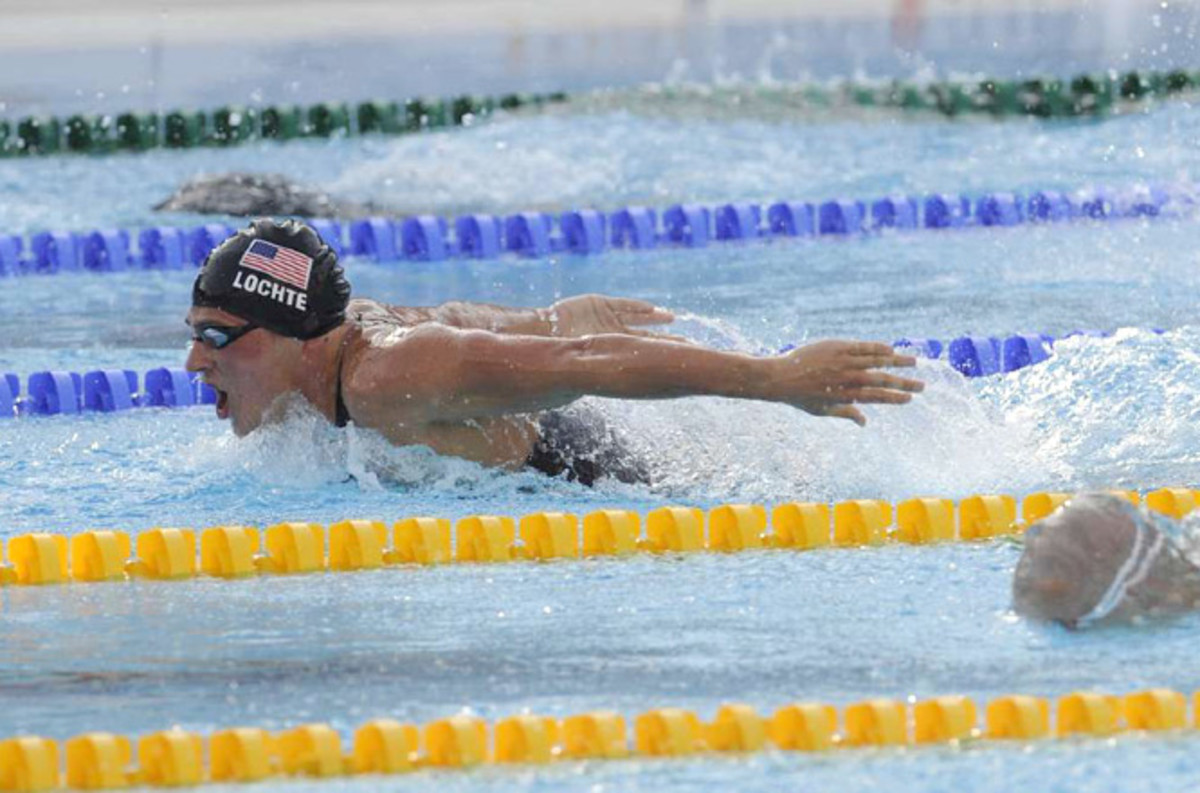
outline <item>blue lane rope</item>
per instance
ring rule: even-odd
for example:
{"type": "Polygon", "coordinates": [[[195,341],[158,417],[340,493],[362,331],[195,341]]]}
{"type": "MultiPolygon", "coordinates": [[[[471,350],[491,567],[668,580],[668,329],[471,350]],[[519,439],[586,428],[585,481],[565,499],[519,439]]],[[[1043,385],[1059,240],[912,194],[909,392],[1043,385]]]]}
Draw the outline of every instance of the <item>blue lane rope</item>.
{"type": "MultiPolygon", "coordinates": [[[[0,374],[0,419],[22,416],[115,412],[145,407],[183,407],[216,403],[216,391],[198,379],[198,375],[178,368],[161,367],[146,371],[140,380],[136,371],[125,369],[101,369],[83,373],[57,370],[39,371],[29,376],[22,394],[20,377],[14,373],[0,374]]],[[[1098,337],[1110,336],[1111,332],[1095,330],[1077,330],[1060,337],[1043,334],[1018,334],[1005,337],[961,336],[947,342],[926,338],[901,338],[893,345],[925,358],[942,359],[966,377],[981,377],[1012,372],[1047,360],[1056,341],[1078,335],[1098,337]]],[[[784,352],[795,347],[790,345],[778,351],[784,352]]]]}
{"type": "Polygon", "coordinates": [[[140,381],[136,371],[124,369],[94,370],[83,373],[55,370],[33,372],[26,381],[26,390],[22,394],[20,377],[13,373],[0,374],[0,419],[30,415],[78,414],[88,412],[108,413],[145,407],[181,407],[216,403],[216,391],[197,379],[199,375],[177,368],[160,367],[146,371],[140,381]]]}
{"type": "MultiPolygon", "coordinates": [[[[651,250],[664,246],[703,248],[710,243],[775,239],[840,237],[890,230],[937,230],[1175,216],[1193,211],[1200,202],[1196,185],[1168,186],[1132,186],[1120,189],[1092,188],[1069,194],[1057,191],[1038,191],[1026,196],[1013,193],[989,193],[974,199],[962,194],[900,195],[869,200],[839,199],[818,203],[781,201],[765,207],[748,202],[717,205],[677,204],[662,210],[632,205],[610,213],[589,209],[561,213],[523,212],[503,217],[478,213],[450,219],[427,214],[396,220],[378,216],[346,222],[323,219],[309,221],[338,254],[381,262],[440,261],[451,258],[490,259],[506,254],[540,259],[559,253],[594,256],[608,249],[651,250]]],[[[44,231],[30,236],[0,235],[0,276],[78,272],[117,272],[131,269],[176,270],[198,267],[215,246],[236,230],[223,222],[184,228],[165,225],[137,230],[112,228],[84,232],[44,231]]]]}

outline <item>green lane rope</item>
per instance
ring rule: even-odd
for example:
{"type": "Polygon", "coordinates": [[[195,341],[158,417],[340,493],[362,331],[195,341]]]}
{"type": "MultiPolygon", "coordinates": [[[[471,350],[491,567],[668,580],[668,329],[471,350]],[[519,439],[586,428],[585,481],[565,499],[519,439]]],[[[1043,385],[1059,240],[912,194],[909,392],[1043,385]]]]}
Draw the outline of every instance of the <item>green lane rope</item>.
{"type": "MultiPolygon", "coordinates": [[[[660,109],[701,97],[719,105],[725,99],[746,114],[769,109],[808,109],[825,112],[849,107],[940,115],[949,118],[996,119],[1031,117],[1050,120],[1061,119],[1094,118],[1144,108],[1144,102],[1181,96],[1200,89],[1200,74],[1178,70],[1165,73],[1083,74],[1072,78],[1036,77],[1012,80],[986,78],[976,81],[947,81],[923,83],[902,80],[768,86],[756,87],[748,98],[742,86],[656,86],[642,101],[660,109]]],[[[595,93],[589,98],[598,107],[618,105],[626,97],[619,92],[595,93]]],[[[589,97],[579,96],[571,99],[586,102],[589,97]]]]}
{"type": "MultiPolygon", "coordinates": [[[[508,94],[498,97],[461,96],[442,100],[368,101],[353,106],[343,103],[318,103],[310,106],[220,107],[213,110],[176,110],[165,113],[144,112],[0,120],[0,157],[73,153],[97,155],[116,152],[232,146],[254,141],[366,135],[396,135],[469,124],[496,111],[535,107],[569,101],[565,92],[542,94],[508,94]]],[[[937,113],[949,118],[1030,116],[1049,120],[1104,116],[1128,104],[1177,96],[1200,89],[1200,74],[1179,69],[1167,72],[1084,74],[1067,79],[1035,78],[1020,80],[984,79],[977,82],[941,82],[926,84],[902,81],[871,84],[849,82],[835,88],[807,83],[782,90],[817,108],[844,105],[937,113]]],[[[661,95],[670,98],[670,88],[661,95]]]]}
{"type": "Polygon", "coordinates": [[[262,108],[225,106],[209,111],[175,110],[162,114],[151,112],[127,112],[115,115],[73,115],[65,119],[28,117],[16,121],[0,120],[0,156],[29,156],[68,153],[99,155],[114,152],[135,152],[159,148],[184,149],[208,146],[225,147],[261,140],[287,140],[375,134],[396,135],[454,126],[464,126],[500,110],[514,110],[562,102],[568,97],[562,93],[541,94],[509,94],[498,97],[462,96],[443,100],[410,99],[404,102],[370,101],[351,106],[343,103],[319,103],[307,107],[270,105],[262,108]]]}

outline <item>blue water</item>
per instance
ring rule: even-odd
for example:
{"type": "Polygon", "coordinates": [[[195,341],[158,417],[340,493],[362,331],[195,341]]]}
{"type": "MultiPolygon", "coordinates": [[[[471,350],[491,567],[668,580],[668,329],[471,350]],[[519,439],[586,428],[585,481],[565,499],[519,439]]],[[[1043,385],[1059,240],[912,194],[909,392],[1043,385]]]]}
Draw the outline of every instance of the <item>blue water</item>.
{"type": "MultiPolygon", "coordinates": [[[[347,266],[357,294],[421,305],[459,298],[531,306],[590,291],[648,298],[680,312],[679,331],[716,345],[752,350],[835,335],[874,338],[1124,327],[1112,338],[1063,341],[1049,362],[1002,378],[968,382],[936,362],[921,366],[930,389],[905,409],[869,408],[866,429],[772,405],[702,398],[652,404],[594,400],[656,472],[654,487],[607,485],[591,490],[529,474],[499,473],[417,449],[393,449],[367,431],[337,430],[300,411],[282,425],[237,441],[207,408],[8,421],[0,430],[0,537],[27,532],[336,520],[598,508],[913,496],[1196,484],[1198,476],[1197,220],[1188,218],[875,236],[841,242],[782,242],[533,261],[347,266]]],[[[421,723],[468,708],[491,720],[524,710],[555,715],[612,707],[631,717],[648,707],[689,706],[708,719],[722,701],[747,701],[767,713],[788,702],[963,693],[983,699],[1012,692],[1057,696],[1075,689],[1200,688],[1194,661],[1200,618],[1081,634],[1018,619],[1009,611],[1009,584],[1020,546],[1000,541],[982,545],[455,567],[238,581],[147,582],[0,590],[0,736],[27,732],[62,738],[93,728],[138,735],[177,724],[195,730],[327,721],[344,732],[378,715],[421,723]]],[[[156,223],[148,207],[198,172],[257,168],[327,185],[345,197],[440,213],[699,201],[881,195],[899,191],[1018,189],[1191,180],[1199,122],[1183,102],[1098,124],[950,124],[892,119],[851,123],[732,117],[727,107],[696,105],[687,117],[582,108],[421,137],[115,157],[0,161],[0,227],[11,232],[156,223]]],[[[1017,785],[1097,790],[1181,788],[1197,774],[1194,738],[1128,736],[1102,741],[666,762],[637,761],[387,779],[389,789],[601,789],[1014,789],[1017,785]]],[[[0,371],[179,365],[185,353],[188,273],[128,273],[0,280],[0,371]]],[[[376,780],[319,784],[379,790],[376,780]]],[[[289,781],[254,788],[309,789],[289,781]]]]}

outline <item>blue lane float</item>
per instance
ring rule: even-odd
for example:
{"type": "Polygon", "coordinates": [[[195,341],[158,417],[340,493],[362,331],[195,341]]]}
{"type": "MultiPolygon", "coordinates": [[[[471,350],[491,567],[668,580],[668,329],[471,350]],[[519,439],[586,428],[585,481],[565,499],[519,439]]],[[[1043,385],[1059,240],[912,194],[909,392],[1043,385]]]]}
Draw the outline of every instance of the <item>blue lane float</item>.
{"type": "Polygon", "coordinates": [[[813,204],[800,202],[780,202],[770,206],[767,213],[769,233],[774,236],[791,237],[812,237],[816,232],[816,210],[813,204]]]}
{"type": "Polygon", "coordinates": [[[145,269],[155,269],[176,270],[181,269],[188,263],[185,248],[186,235],[183,229],[166,226],[141,230],[138,236],[138,242],[141,254],[140,261],[145,269]]]}
{"type": "Polygon", "coordinates": [[[919,203],[916,198],[909,196],[893,196],[874,201],[871,206],[872,227],[877,230],[888,228],[903,229],[917,229],[919,225],[919,203]]]}
{"type": "Polygon", "coordinates": [[[216,403],[216,392],[209,386],[199,381],[196,375],[182,369],[161,367],[147,371],[140,380],[137,372],[125,369],[99,369],[82,373],[58,370],[41,371],[30,374],[23,395],[19,375],[6,372],[0,380],[0,419],[26,415],[43,416],[89,413],[111,413],[149,407],[181,407],[216,403]]]}
{"type": "Polygon", "coordinates": [[[998,339],[989,337],[962,337],[950,341],[947,347],[947,359],[951,366],[968,377],[980,377],[995,374],[1001,371],[1000,343],[998,339]]]}
{"type": "Polygon", "coordinates": [[[197,381],[185,370],[161,367],[147,372],[145,376],[145,388],[139,401],[141,405],[149,407],[183,407],[198,404],[196,385],[197,381]]]}
{"type": "MultiPolygon", "coordinates": [[[[1048,360],[1054,345],[1059,340],[1081,335],[1099,338],[1110,336],[1109,332],[1097,330],[1076,330],[1059,337],[1043,334],[1020,334],[1003,337],[962,336],[945,343],[935,339],[919,338],[902,338],[893,343],[897,348],[908,349],[912,354],[931,359],[942,359],[942,352],[946,353],[945,360],[954,369],[967,377],[981,377],[1012,372],[1048,360]]],[[[1156,333],[1162,333],[1162,329],[1152,329],[1156,333]]]]}
{"type": "Polygon", "coordinates": [[[605,247],[607,217],[596,210],[584,210],[563,213],[559,221],[564,237],[566,249],[572,253],[586,255],[601,253],[605,247]]]}
{"type": "MultiPolygon", "coordinates": [[[[145,372],[140,387],[136,371],[121,369],[92,370],[84,374],[61,371],[35,372],[29,376],[27,393],[21,394],[19,376],[5,372],[0,379],[0,419],[26,415],[47,415],[118,412],[140,408],[158,407],[175,408],[216,403],[216,392],[194,374],[178,368],[160,367],[145,372]]],[[[946,342],[931,338],[908,337],[895,341],[893,346],[924,358],[943,360],[966,377],[974,378],[1010,373],[1049,359],[1056,341],[1080,335],[1101,338],[1112,334],[1102,330],[1075,330],[1060,337],[1043,334],[1017,334],[1004,337],[962,336],[946,342]]],[[[782,353],[794,349],[795,345],[787,345],[776,352],[782,353]]]]}
{"type": "Polygon", "coordinates": [[[0,379],[0,418],[12,417],[16,415],[18,407],[19,387],[19,382],[15,375],[6,375],[0,379]]]}
{"type": "Polygon", "coordinates": [[[711,212],[707,207],[695,204],[680,204],[668,208],[662,215],[666,241],[691,248],[707,246],[711,236],[711,212]]]}
{"type": "Polygon", "coordinates": [[[400,248],[397,244],[395,225],[391,219],[380,217],[374,217],[351,222],[350,227],[350,252],[352,256],[367,258],[379,262],[390,262],[398,260],[400,248]]]}
{"type": "Polygon", "coordinates": [[[402,249],[405,258],[415,261],[441,261],[447,258],[451,251],[448,233],[447,223],[444,218],[428,215],[424,215],[406,219],[401,226],[402,249]]]}
{"type": "Polygon", "coordinates": [[[1084,196],[1080,197],[1078,204],[1078,216],[1094,220],[1104,220],[1115,216],[1116,206],[1111,193],[1105,189],[1097,189],[1084,196]]]}
{"type": "Polygon", "coordinates": [[[1014,226],[1024,222],[1024,215],[1025,207],[1018,197],[1011,193],[1000,193],[989,195],[979,199],[976,205],[976,217],[980,225],[987,226],[1014,226]]]}
{"type": "Polygon", "coordinates": [[[108,412],[133,409],[138,403],[138,383],[137,372],[130,370],[99,370],[86,373],[83,377],[83,394],[81,406],[83,410],[98,412],[108,412]]]}
{"type": "Polygon", "coordinates": [[[836,200],[823,203],[818,208],[818,232],[823,235],[846,235],[854,233],[859,233],[865,230],[865,206],[864,202],[852,200],[836,200]]]}
{"type": "Polygon", "coordinates": [[[499,218],[489,215],[472,215],[458,218],[454,224],[459,243],[459,251],[467,258],[487,259],[499,257],[501,253],[501,224],[499,218]]]}
{"type": "Polygon", "coordinates": [[[130,233],[122,229],[106,229],[92,232],[83,239],[82,256],[83,266],[87,269],[97,271],[120,271],[128,269],[131,263],[130,233]]]}
{"type": "Polygon", "coordinates": [[[550,215],[538,212],[524,212],[506,217],[504,222],[505,242],[507,250],[527,258],[544,258],[556,249],[552,242],[553,230],[553,222],[550,215]]]}
{"type": "Polygon", "coordinates": [[[200,266],[214,248],[235,232],[233,228],[224,224],[213,223],[203,225],[190,230],[186,235],[186,250],[189,256],[190,263],[195,266],[200,266]]]}
{"type": "Polygon", "coordinates": [[[61,371],[41,371],[31,375],[28,382],[28,392],[27,403],[29,412],[36,415],[75,414],[82,412],[82,377],[78,373],[61,371]]]}
{"type": "Polygon", "coordinates": [[[716,239],[722,241],[745,240],[757,238],[761,231],[762,210],[758,204],[742,204],[726,204],[717,208],[715,216],[715,227],[716,239]]]}
{"type": "MultiPolygon", "coordinates": [[[[405,261],[439,261],[452,258],[493,259],[509,253],[523,258],[546,258],[562,252],[583,256],[600,254],[609,249],[651,250],[667,245],[689,248],[707,247],[710,243],[818,237],[841,238],[872,233],[919,230],[933,233],[971,228],[992,228],[1077,221],[1109,221],[1121,218],[1149,220],[1195,213],[1200,206],[1200,193],[1194,185],[1136,185],[1121,189],[1102,187],[1067,193],[1048,189],[1026,195],[999,191],[972,198],[962,194],[894,195],[868,200],[780,201],[767,205],[736,201],[711,207],[696,203],[677,204],[663,210],[642,206],[627,206],[608,213],[590,209],[569,210],[556,216],[541,212],[520,212],[506,216],[474,214],[451,219],[426,214],[406,218],[368,217],[346,222],[324,219],[308,221],[338,253],[386,264],[405,261]]],[[[162,225],[140,230],[103,229],[80,233],[57,230],[39,232],[26,239],[16,235],[0,235],[0,276],[73,272],[117,272],[129,269],[180,269],[199,266],[212,249],[235,230],[226,224],[212,223],[186,228],[162,225]]]]}
{"type": "Polygon", "coordinates": [[[1058,222],[1072,220],[1074,208],[1071,202],[1063,193],[1056,191],[1038,191],[1031,196],[1027,204],[1025,218],[1033,222],[1058,222]]]}
{"type": "Polygon", "coordinates": [[[924,204],[924,213],[925,227],[931,229],[959,228],[968,225],[971,219],[971,204],[970,199],[962,195],[931,195],[926,198],[924,204]]]}
{"type": "Polygon", "coordinates": [[[30,242],[30,248],[33,257],[31,262],[34,272],[50,274],[75,270],[79,269],[77,236],[68,231],[49,231],[32,235],[30,242]]]}
{"type": "Polygon", "coordinates": [[[648,249],[656,247],[658,239],[657,227],[657,214],[654,209],[638,206],[631,206],[618,211],[611,216],[612,242],[613,246],[619,248],[648,249]]]}
{"type": "Polygon", "coordinates": [[[22,268],[22,255],[24,246],[23,239],[16,235],[0,235],[0,276],[19,275],[22,268]]]}

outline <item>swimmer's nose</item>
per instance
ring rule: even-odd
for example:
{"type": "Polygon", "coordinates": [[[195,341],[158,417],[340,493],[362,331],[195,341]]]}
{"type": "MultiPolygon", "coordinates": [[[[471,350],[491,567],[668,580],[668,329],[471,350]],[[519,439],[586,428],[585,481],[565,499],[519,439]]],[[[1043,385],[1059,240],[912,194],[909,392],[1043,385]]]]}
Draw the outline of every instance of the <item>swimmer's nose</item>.
{"type": "Polygon", "coordinates": [[[211,357],[206,346],[200,343],[192,342],[185,363],[185,367],[188,371],[195,372],[201,372],[207,369],[211,364],[211,357]]]}

